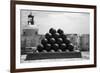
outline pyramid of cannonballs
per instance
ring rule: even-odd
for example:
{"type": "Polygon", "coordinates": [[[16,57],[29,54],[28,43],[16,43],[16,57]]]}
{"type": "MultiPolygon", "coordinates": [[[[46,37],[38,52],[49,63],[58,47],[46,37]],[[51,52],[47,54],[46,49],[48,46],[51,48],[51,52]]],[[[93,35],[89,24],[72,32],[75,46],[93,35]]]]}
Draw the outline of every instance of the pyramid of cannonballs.
{"type": "Polygon", "coordinates": [[[58,29],[57,32],[55,29],[51,28],[50,27],[49,33],[46,33],[45,36],[46,37],[41,40],[41,44],[37,46],[37,51],[39,52],[43,52],[45,50],[47,52],[53,52],[51,51],[56,52],[60,52],[58,51],[62,52],[67,51],[71,52],[69,51],[74,51],[74,47],[70,41],[69,39],[68,41],[68,39],[64,33],[62,29],[58,29]]]}

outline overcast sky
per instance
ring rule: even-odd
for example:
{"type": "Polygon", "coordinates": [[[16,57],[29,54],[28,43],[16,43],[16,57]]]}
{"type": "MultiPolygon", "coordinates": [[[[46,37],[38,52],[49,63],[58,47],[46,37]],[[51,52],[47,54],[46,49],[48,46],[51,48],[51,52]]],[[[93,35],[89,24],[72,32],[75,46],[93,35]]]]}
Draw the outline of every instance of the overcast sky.
{"type": "Polygon", "coordinates": [[[32,14],[34,17],[34,23],[39,29],[39,34],[44,34],[52,27],[56,29],[60,28],[63,29],[66,34],[74,33],[81,34],[88,34],[89,32],[90,18],[89,20],[90,14],[88,13],[81,13],[67,12],[59,12],[45,11],[39,11],[21,10],[21,30],[23,29],[26,24],[27,26],[28,16],[30,13],[31,11],[32,13],[32,14]]]}

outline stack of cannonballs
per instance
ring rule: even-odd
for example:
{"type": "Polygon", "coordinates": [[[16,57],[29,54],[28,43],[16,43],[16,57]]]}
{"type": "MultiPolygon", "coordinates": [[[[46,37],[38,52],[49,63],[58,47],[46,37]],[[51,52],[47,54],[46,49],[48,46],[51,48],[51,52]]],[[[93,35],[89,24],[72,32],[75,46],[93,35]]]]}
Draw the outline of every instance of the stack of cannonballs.
{"type": "Polygon", "coordinates": [[[62,29],[58,29],[57,32],[55,29],[51,28],[50,27],[49,33],[46,33],[45,36],[46,37],[41,40],[41,44],[37,46],[37,51],[40,52],[45,52],[43,51],[48,52],[63,52],[70,51],[68,52],[73,51],[74,51],[74,47],[70,41],[69,39],[68,41],[68,39],[64,33],[62,29]]]}

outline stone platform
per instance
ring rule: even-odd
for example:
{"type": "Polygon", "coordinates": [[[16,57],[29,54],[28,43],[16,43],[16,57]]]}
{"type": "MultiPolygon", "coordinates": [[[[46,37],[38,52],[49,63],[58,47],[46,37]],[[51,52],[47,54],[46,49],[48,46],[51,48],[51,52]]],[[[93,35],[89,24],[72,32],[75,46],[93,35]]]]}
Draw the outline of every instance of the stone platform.
{"type": "Polygon", "coordinates": [[[49,52],[45,53],[42,52],[38,53],[31,53],[27,54],[25,61],[26,60],[34,60],[47,59],[54,59],[67,58],[81,58],[82,56],[81,57],[81,52],[55,52],[51,53],[53,52],[49,52]]]}

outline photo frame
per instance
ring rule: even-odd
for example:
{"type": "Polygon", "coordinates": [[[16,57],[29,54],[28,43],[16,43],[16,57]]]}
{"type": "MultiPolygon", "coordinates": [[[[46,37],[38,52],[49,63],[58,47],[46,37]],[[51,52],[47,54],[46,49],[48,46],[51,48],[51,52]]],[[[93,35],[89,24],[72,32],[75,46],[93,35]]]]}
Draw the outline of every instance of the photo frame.
{"type": "Polygon", "coordinates": [[[96,67],[96,6],[92,5],[84,5],[74,4],[54,3],[41,2],[25,1],[11,1],[11,68],[11,73],[16,72],[38,71],[51,70],[68,69],[83,68],[87,68],[96,67]],[[42,48],[41,46],[42,43],[42,48]]]}

